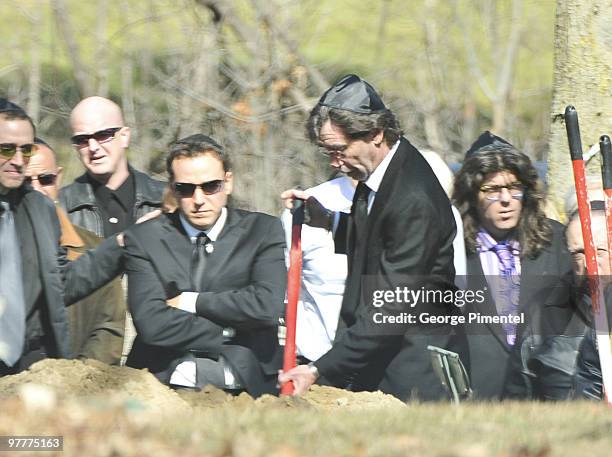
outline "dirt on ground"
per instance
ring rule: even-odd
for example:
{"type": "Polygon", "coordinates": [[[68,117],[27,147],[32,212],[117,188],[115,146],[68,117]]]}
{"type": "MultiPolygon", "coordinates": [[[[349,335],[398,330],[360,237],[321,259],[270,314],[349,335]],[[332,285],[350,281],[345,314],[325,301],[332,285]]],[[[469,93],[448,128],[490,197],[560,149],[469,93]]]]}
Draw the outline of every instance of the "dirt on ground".
{"type": "Polygon", "coordinates": [[[314,386],[309,393],[302,397],[278,397],[267,395],[254,399],[246,393],[234,396],[212,386],[207,386],[200,391],[184,390],[174,390],[163,385],[147,371],[124,367],[109,366],[94,360],[71,360],[47,359],[35,364],[28,370],[16,375],[0,378],[0,399],[15,396],[28,399],[28,387],[49,388],[57,399],[69,398],[87,398],[91,400],[99,398],[136,409],[151,409],[168,412],[190,409],[204,409],[229,406],[246,407],[318,409],[322,410],[345,409],[365,409],[374,407],[393,408],[404,408],[405,404],[392,396],[377,392],[362,392],[356,393],[325,386],[314,386]]]}
{"type": "Polygon", "coordinates": [[[408,455],[440,457],[546,457],[572,455],[609,456],[612,443],[612,416],[609,408],[601,403],[571,402],[553,404],[533,403],[468,403],[457,406],[446,403],[411,403],[407,405],[391,396],[380,393],[354,393],[329,387],[314,386],[304,397],[276,397],[267,395],[254,399],[245,393],[235,396],[209,386],[199,391],[175,391],[161,384],[147,371],[121,367],[111,367],[95,361],[46,360],[33,365],[30,370],[17,375],[0,378],[0,455],[33,456],[50,455],[68,457],[136,457],[153,455],[157,457],[322,457],[398,457],[408,455]],[[7,450],[3,436],[32,436],[63,437],[63,449],[49,452],[7,450]]]}

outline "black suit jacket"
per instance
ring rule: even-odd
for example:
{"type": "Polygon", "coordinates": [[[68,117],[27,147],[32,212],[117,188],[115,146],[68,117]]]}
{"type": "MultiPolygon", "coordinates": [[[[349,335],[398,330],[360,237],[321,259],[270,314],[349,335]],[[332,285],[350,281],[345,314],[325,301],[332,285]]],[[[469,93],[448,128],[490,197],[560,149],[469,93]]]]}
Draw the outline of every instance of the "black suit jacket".
{"type": "MultiPolygon", "coordinates": [[[[363,265],[356,266],[361,275],[349,272],[342,307],[338,333],[331,349],[315,363],[322,376],[338,386],[361,390],[382,390],[404,400],[414,397],[422,399],[436,399],[445,395],[433,372],[429,353],[426,348],[429,344],[460,350],[454,343],[455,333],[449,326],[414,326],[378,327],[372,323],[371,293],[373,289],[393,290],[398,286],[453,289],[454,272],[452,243],[457,230],[449,201],[425,158],[403,137],[385,173],[368,218],[367,238],[360,246],[356,246],[351,217],[341,219],[335,238],[337,250],[348,254],[349,266],[353,266],[357,249],[364,249],[363,265]],[[367,276],[369,285],[366,290],[361,287],[361,278],[367,276]]],[[[414,313],[453,314],[459,313],[453,306],[438,303],[420,304],[411,310],[405,303],[385,304],[380,310],[396,315],[407,310],[414,313]]]]}
{"type": "MultiPolygon", "coordinates": [[[[568,388],[575,360],[577,346],[584,331],[584,324],[580,311],[574,304],[573,282],[571,258],[566,245],[563,226],[555,221],[549,220],[553,230],[552,243],[534,257],[521,259],[521,279],[519,301],[519,313],[523,313],[524,323],[517,326],[517,342],[512,347],[507,344],[505,332],[500,324],[474,323],[467,325],[471,379],[475,397],[479,399],[499,399],[503,397],[527,398],[537,394],[534,389],[538,366],[543,364],[567,375],[568,388]]],[[[497,316],[496,306],[487,285],[478,253],[467,255],[467,289],[485,291],[485,299],[482,303],[472,302],[465,307],[465,313],[478,313],[489,316],[497,316]]]]}
{"type": "Polygon", "coordinates": [[[74,303],[88,295],[109,281],[121,271],[121,249],[113,236],[102,243],[97,249],[89,251],[70,263],[66,256],[66,250],[60,246],[60,227],[54,203],[42,194],[34,190],[27,184],[13,192],[15,221],[22,248],[23,281],[27,308],[32,308],[35,301],[41,308],[44,328],[48,328],[49,332],[45,335],[47,343],[45,348],[50,356],[68,358],[72,356],[68,317],[65,305],[74,303]],[[40,297],[32,294],[28,285],[34,275],[40,280],[41,290],[40,297]]]}
{"type": "Polygon", "coordinates": [[[181,227],[177,212],[133,227],[126,232],[128,286],[128,303],[138,333],[128,360],[128,365],[139,368],[147,368],[163,382],[167,384],[174,369],[189,354],[216,359],[221,355],[230,363],[249,393],[257,395],[275,390],[275,378],[282,361],[277,335],[278,320],[282,313],[287,278],[284,260],[284,235],[279,219],[267,215],[240,210],[228,209],[228,217],[209,257],[205,274],[206,291],[199,294],[194,314],[167,306],[165,301],[191,289],[190,264],[192,245],[181,227]],[[224,341],[222,330],[227,327],[232,328],[237,332],[232,339],[224,341]]]}

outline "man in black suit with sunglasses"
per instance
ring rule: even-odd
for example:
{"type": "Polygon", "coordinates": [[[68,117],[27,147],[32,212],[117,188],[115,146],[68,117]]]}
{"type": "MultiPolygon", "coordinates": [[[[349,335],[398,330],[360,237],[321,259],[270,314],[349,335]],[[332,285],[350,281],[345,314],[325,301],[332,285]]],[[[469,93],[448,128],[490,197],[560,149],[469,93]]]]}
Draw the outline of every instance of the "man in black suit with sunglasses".
{"type": "Polygon", "coordinates": [[[123,117],[120,107],[110,100],[97,96],[86,98],[77,104],[71,113],[70,120],[73,135],[71,140],[86,170],[84,174],[60,191],[60,204],[66,210],[72,223],[93,232],[102,237],[108,237],[124,230],[133,224],[138,218],[160,207],[164,184],[132,168],[128,163],[126,155],[131,135],[130,128],[124,125],[123,117]]]}
{"type": "Polygon", "coordinates": [[[166,162],[170,185],[177,203],[177,210],[131,228],[125,233],[126,269],[128,276],[128,303],[138,334],[127,362],[129,366],[149,369],[162,382],[175,386],[197,388],[210,384],[229,391],[245,390],[253,396],[276,392],[276,374],[282,359],[277,336],[278,319],[282,315],[286,281],[284,258],[284,235],[280,220],[267,215],[232,208],[227,205],[233,186],[233,177],[226,152],[213,139],[201,134],[196,134],[178,141],[172,145],[166,162]]]}

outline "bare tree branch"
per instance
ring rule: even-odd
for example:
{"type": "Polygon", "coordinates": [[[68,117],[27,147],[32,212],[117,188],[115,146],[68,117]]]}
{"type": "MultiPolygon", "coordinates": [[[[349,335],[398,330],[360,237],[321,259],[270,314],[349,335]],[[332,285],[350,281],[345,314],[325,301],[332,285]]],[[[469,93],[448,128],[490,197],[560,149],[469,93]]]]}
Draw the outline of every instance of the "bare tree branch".
{"type": "Polygon", "coordinates": [[[495,93],[489,84],[483,72],[480,67],[479,59],[476,50],[476,48],[470,36],[470,28],[466,23],[459,9],[457,0],[455,0],[455,6],[457,23],[458,23],[461,30],[468,59],[470,72],[472,73],[485,95],[492,101],[495,97],[495,93]]]}
{"type": "MultiPolygon", "coordinates": [[[[40,119],[40,94],[41,72],[41,59],[40,52],[41,44],[40,35],[34,32],[31,36],[31,48],[30,58],[31,62],[30,66],[28,86],[28,99],[27,112],[37,126],[40,119]]],[[[41,11],[36,7],[31,17],[31,22],[32,30],[40,30],[41,26],[41,11]]]]}
{"type": "Polygon", "coordinates": [[[85,67],[80,55],[78,45],[75,39],[69,17],[64,0],[52,0],[52,5],[57,25],[64,39],[72,66],[74,75],[81,98],[92,95],[92,85],[90,79],[85,71],[85,67]]]}

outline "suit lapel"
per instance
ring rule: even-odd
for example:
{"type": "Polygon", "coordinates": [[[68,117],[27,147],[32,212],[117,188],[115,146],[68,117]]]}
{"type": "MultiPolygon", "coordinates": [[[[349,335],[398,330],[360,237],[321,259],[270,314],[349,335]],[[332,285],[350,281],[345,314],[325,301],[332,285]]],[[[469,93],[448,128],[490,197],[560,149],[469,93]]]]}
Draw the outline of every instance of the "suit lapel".
{"type": "MultiPolygon", "coordinates": [[[[534,297],[534,291],[542,291],[546,290],[547,286],[544,275],[547,275],[546,266],[541,263],[541,256],[535,259],[529,258],[521,259],[521,280],[518,313],[524,313],[526,325],[532,325],[536,328],[541,328],[538,322],[539,318],[538,308],[542,305],[538,296],[534,297]]],[[[526,329],[525,323],[517,327],[517,341],[520,341],[521,337],[526,329]]]]}
{"type": "Polygon", "coordinates": [[[40,269],[43,259],[39,258],[40,250],[38,247],[41,243],[40,237],[46,236],[43,232],[51,228],[45,224],[35,224],[32,212],[30,206],[27,202],[27,193],[25,194],[20,194],[19,198],[23,199],[20,204],[16,205],[14,214],[16,226],[18,230],[18,237],[20,245],[22,273],[25,299],[27,304],[33,304],[38,297],[34,295],[41,289],[26,286],[33,281],[39,281],[31,278],[42,278],[39,274],[40,269]],[[31,239],[28,234],[31,234],[31,239]]]}
{"type": "MultiPolygon", "coordinates": [[[[379,221],[381,220],[380,216],[386,204],[393,200],[392,195],[393,188],[407,155],[407,140],[402,138],[396,152],[386,170],[375,198],[368,218],[371,221],[379,221]]],[[[368,224],[368,236],[370,236],[372,232],[374,224],[368,224]]]]}
{"type": "Polygon", "coordinates": [[[192,248],[188,238],[182,227],[178,215],[178,211],[167,216],[161,227],[161,232],[159,248],[162,250],[157,258],[172,258],[182,271],[184,276],[189,281],[191,277],[190,264],[192,253],[192,248]]]}
{"type": "Polygon", "coordinates": [[[534,289],[533,280],[537,281],[541,280],[542,275],[546,273],[542,271],[538,271],[537,260],[526,258],[521,259],[521,280],[519,300],[519,312],[526,311],[529,303],[529,292],[534,289]]]}
{"type": "Polygon", "coordinates": [[[205,283],[209,289],[214,285],[215,281],[224,267],[234,258],[235,251],[239,248],[241,239],[246,229],[243,225],[243,217],[237,212],[228,208],[226,222],[216,241],[213,242],[213,251],[209,254],[209,258],[206,265],[205,278],[205,283]]]}
{"type": "MultiPolygon", "coordinates": [[[[399,146],[384,175],[379,188],[374,199],[372,207],[368,216],[367,233],[365,239],[362,243],[362,248],[366,247],[370,245],[370,239],[375,229],[374,226],[380,224],[382,219],[380,216],[385,206],[385,202],[391,201],[392,189],[403,163],[406,158],[406,140],[402,139],[399,146]]],[[[351,210],[351,217],[349,223],[347,235],[348,240],[349,252],[353,254],[358,247],[356,245],[356,237],[353,218],[353,209],[358,195],[355,193],[351,210]]],[[[367,255],[363,255],[362,259],[367,265],[367,255]]],[[[351,256],[349,259],[349,268],[350,270],[352,261],[351,256]]]]}

